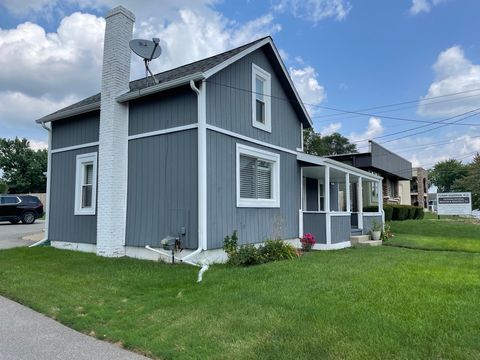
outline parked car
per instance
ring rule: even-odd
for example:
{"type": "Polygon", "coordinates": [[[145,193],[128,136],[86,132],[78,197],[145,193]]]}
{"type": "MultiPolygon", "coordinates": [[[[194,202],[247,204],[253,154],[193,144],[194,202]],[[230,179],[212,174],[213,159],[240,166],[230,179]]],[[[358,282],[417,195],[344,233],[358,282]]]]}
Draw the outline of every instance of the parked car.
{"type": "Polygon", "coordinates": [[[25,224],[33,224],[36,220],[44,215],[43,205],[38,197],[30,195],[0,195],[0,221],[8,221],[15,224],[21,221],[25,224]]]}

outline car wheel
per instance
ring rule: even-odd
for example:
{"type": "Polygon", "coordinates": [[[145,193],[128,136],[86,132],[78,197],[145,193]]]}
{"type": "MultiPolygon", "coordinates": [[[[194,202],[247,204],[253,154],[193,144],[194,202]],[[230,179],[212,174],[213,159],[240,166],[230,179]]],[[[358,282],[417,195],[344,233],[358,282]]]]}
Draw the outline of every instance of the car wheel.
{"type": "Polygon", "coordinates": [[[10,220],[10,223],[13,224],[17,224],[20,220],[10,220]]]}
{"type": "Polygon", "coordinates": [[[35,221],[35,216],[33,212],[28,211],[23,214],[22,223],[27,224],[33,224],[35,221]]]}

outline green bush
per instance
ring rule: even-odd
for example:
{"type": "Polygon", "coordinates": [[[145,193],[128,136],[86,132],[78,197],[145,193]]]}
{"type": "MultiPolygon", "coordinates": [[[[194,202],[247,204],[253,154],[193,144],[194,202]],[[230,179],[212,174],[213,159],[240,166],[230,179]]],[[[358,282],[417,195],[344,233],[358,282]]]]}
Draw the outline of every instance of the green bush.
{"type": "Polygon", "coordinates": [[[291,245],[283,241],[279,240],[267,240],[264,245],[259,248],[262,257],[265,262],[274,261],[285,260],[289,260],[293,259],[297,257],[297,253],[295,248],[291,245]]]}
{"type": "Polygon", "coordinates": [[[417,217],[415,218],[420,220],[424,218],[425,214],[424,209],[423,207],[419,207],[417,210],[416,216],[417,217]]]}
{"type": "Polygon", "coordinates": [[[252,244],[248,245],[244,245],[239,247],[234,256],[229,258],[229,263],[234,265],[243,266],[248,266],[257,265],[265,262],[262,255],[261,250],[252,244]]]}
{"type": "Polygon", "coordinates": [[[413,206],[409,207],[407,207],[408,209],[408,219],[415,219],[416,217],[417,208],[413,206]]]}
{"type": "Polygon", "coordinates": [[[393,216],[393,208],[391,206],[387,205],[385,205],[383,209],[385,214],[385,221],[391,221],[393,216]]]}
{"type": "Polygon", "coordinates": [[[238,246],[238,240],[237,231],[235,230],[231,236],[226,236],[224,239],[223,250],[228,254],[228,264],[239,266],[249,266],[261,264],[265,262],[284,260],[291,260],[298,256],[296,250],[292,245],[280,240],[267,240],[264,245],[261,245],[257,247],[253,244],[238,246]]]}

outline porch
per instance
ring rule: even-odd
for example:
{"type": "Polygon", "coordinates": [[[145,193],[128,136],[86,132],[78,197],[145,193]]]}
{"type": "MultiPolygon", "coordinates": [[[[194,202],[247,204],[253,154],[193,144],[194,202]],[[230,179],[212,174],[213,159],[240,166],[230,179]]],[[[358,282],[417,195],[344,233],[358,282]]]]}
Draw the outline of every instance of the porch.
{"type": "Polygon", "coordinates": [[[375,221],[383,225],[383,216],[382,177],[330,159],[299,153],[297,159],[301,168],[301,207],[299,211],[299,237],[306,233],[311,233],[315,236],[316,242],[315,249],[339,249],[351,246],[350,240],[351,236],[368,235],[375,221]],[[363,203],[378,204],[378,209],[374,212],[365,212],[363,203]]]}

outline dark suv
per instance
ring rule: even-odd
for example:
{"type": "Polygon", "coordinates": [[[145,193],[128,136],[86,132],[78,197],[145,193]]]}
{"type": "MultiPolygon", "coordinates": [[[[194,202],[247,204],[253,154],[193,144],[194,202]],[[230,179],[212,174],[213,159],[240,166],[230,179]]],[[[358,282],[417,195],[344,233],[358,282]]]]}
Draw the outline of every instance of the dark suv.
{"type": "Polygon", "coordinates": [[[30,195],[0,195],[0,221],[10,221],[13,225],[21,221],[25,224],[33,224],[37,218],[41,218],[44,214],[42,201],[40,201],[38,197],[30,195]]]}

